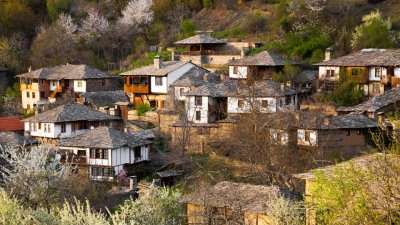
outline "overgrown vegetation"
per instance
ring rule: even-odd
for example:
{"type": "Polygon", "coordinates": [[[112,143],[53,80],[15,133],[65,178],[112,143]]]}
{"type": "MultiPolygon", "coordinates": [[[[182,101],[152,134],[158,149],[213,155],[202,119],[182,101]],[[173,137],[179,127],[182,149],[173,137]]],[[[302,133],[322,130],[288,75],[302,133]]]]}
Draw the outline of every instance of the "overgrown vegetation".
{"type": "Polygon", "coordinates": [[[142,103],[138,105],[135,108],[136,111],[138,116],[144,116],[146,113],[147,112],[150,110],[150,105],[146,103],[142,103]]]}

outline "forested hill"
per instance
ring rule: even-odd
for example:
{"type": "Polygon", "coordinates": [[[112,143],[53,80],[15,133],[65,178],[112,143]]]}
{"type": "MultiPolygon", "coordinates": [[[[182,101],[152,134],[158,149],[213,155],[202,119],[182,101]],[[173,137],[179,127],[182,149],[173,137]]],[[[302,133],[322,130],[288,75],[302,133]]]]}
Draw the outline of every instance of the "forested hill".
{"type": "Polygon", "coordinates": [[[325,47],[333,46],[337,55],[342,55],[361,48],[370,47],[382,48],[399,47],[400,15],[400,2],[396,0],[259,0],[250,1],[220,0],[65,0],[9,0],[0,2],[0,66],[13,69],[14,73],[25,72],[29,66],[36,68],[66,63],[85,63],[104,70],[118,69],[120,65],[127,66],[132,64],[139,66],[148,62],[151,56],[146,54],[151,44],[166,48],[174,41],[193,35],[196,30],[214,31],[213,35],[219,38],[236,39],[251,39],[263,42],[264,48],[290,55],[307,63],[312,63],[321,61],[325,47]]]}

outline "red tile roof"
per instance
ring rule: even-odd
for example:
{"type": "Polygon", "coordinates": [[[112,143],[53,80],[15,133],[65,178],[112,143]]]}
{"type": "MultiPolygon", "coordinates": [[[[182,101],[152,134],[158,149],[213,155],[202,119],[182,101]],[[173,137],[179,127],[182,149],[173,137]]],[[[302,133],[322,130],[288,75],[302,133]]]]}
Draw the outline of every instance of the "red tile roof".
{"type": "Polygon", "coordinates": [[[16,116],[14,117],[0,117],[0,132],[7,132],[24,131],[24,124],[22,120],[21,121],[21,117],[16,116]]]}

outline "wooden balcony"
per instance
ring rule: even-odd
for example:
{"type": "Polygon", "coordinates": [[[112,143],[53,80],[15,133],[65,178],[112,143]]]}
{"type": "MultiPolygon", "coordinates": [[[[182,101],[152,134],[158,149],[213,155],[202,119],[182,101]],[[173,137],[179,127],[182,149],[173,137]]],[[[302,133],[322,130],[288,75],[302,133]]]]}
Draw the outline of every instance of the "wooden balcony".
{"type": "Polygon", "coordinates": [[[27,84],[25,83],[21,83],[20,86],[20,90],[22,91],[26,90],[35,91],[39,91],[39,87],[38,83],[27,84]]]}
{"type": "Polygon", "coordinates": [[[150,89],[148,83],[147,85],[137,84],[139,85],[132,84],[134,85],[124,85],[124,92],[127,93],[138,93],[145,94],[150,93],[150,89]]]}
{"type": "Polygon", "coordinates": [[[62,91],[62,86],[56,86],[54,90],[52,92],[50,96],[50,98],[56,98],[54,97],[58,94],[56,93],[61,93],[62,91]]]}

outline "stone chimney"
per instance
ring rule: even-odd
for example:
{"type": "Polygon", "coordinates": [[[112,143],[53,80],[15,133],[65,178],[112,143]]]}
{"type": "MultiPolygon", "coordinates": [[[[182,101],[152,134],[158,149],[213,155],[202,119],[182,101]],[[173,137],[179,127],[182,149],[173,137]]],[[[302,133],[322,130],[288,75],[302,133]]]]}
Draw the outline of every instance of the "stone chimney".
{"type": "Polygon", "coordinates": [[[323,122],[325,126],[329,126],[330,122],[330,119],[332,118],[328,117],[324,117],[324,121],[323,122]]]}
{"type": "Polygon", "coordinates": [[[129,177],[130,183],[129,187],[130,191],[134,191],[136,190],[138,185],[138,181],[137,176],[131,176],[129,177]]]}
{"type": "Polygon", "coordinates": [[[280,83],[280,89],[283,93],[285,90],[285,84],[284,83],[280,83]]]}
{"type": "Polygon", "coordinates": [[[154,66],[157,70],[158,69],[162,68],[162,60],[160,56],[158,55],[154,57],[154,66]]]}
{"type": "Polygon", "coordinates": [[[32,66],[29,66],[28,71],[28,72],[32,72],[32,66]]]}
{"type": "Polygon", "coordinates": [[[325,52],[325,57],[324,61],[330,61],[332,57],[332,53],[333,49],[330,47],[331,48],[327,48],[325,52]]]}
{"type": "Polygon", "coordinates": [[[203,79],[204,81],[208,81],[208,76],[210,75],[206,73],[206,74],[203,75],[203,79]]]}

